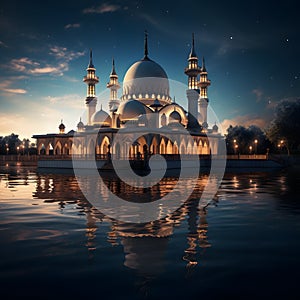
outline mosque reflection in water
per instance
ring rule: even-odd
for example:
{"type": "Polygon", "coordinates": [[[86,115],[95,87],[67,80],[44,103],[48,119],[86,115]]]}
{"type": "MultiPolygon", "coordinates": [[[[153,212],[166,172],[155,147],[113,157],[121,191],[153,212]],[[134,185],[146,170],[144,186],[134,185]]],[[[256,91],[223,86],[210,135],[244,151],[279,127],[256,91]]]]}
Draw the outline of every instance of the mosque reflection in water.
{"type": "MultiPolygon", "coordinates": [[[[33,198],[44,199],[44,202],[57,202],[62,211],[69,204],[75,204],[79,214],[84,214],[86,217],[86,245],[88,249],[90,258],[96,255],[96,246],[95,239],[101,223],[105,222],[110,225],[107,234],[107,242],[114,246],[122,245],[125,257],[124,264],[127,267],[135,270],[142,275],[148,276],[152,276],[163,271],[166,260],[165,256],[169,242],[169,239],[173,234],[174,229],[182,224],[185,219],[189,227],[186,233],[186,243],[184,252],[182,258],[188,268],[191,268],[197,264],[202,252],[207,248],[211,246],[207,238],[208,226],[206,218],[207,211],[205,207],[199,207],[199,200],[206,181],[207,181],[207,175],[202,175],[199,179],[198,184],[193,193],[183,205],[171,215],[169,215],[162,219],[142,224],[132,224],[110,219],[93,207],[90,203],[86,201],[78,186],[75,176],[71,175],[52,174],[39,174],[36,181],[36,190],[33,195],[33,198]]],[[[137,189],[131,190],[128,185],[117,178],[107,178],[103,177],[103,180],[112,191],[120,196],[128,195],[130,192],[134,192],[136,197],[144,197],[145,191],[137,189]]],[[[177,179],[171,177],[162,179],[152,192],[154,196],[158,194],[165,194],[165,190],[169,190],[177,183],[177,179]]],[[[216,199],[210,204],[215,205],[217,201],[216,199]]]]}

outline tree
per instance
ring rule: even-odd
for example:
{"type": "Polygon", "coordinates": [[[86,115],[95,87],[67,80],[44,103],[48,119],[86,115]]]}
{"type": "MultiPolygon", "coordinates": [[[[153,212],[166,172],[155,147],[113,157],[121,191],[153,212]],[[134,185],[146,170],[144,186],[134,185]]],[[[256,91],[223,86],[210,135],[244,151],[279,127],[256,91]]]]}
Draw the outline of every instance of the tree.
{"type": "Polygon", "coordinates": [[[17,147],[19,147],[20,146],[22,142],[21,141],[16,134],[12,133],[11,135],[3,137],[0,141],[0,153],[3,154],[16,154],[17,152],[17,147]]]}
{"type": "Polygon", "coordinates": [[[254,125],[252,125],[247,128],[243,126],[228,126],[226,138],[227,152],[230,154],[234,153],[249,154],[266,153],[266,149],[270,146],[265,134],[260,128],[254,125]]]}
{"type": "Polygon", "coordinates": [[[267,132],[267,136],[271,142],[277,145],[286,147],[288,155],[292,152],[298,150],[300,145],[300,99],[295,100],[284,100],[280,101],[275,110],[275,116],[269,127],[266,132],[267,132]]]}

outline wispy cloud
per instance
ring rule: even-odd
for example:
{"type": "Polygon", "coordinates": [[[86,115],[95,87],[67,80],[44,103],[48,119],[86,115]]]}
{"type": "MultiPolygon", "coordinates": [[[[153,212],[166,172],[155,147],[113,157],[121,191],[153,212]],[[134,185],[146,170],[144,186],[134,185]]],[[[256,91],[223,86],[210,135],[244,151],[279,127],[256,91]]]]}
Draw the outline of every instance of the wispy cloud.
{"type": "Polygon", "coordinates": [[[48,96],[44,98],[50,105],[54,105],[56,106],[59,102],[60,107],[65,108],[81,109],[84,110],[83,99],[83,98],[76,94],[66,94],[68,95],[56,96],[48,96]]]}
{"type": "Polygon", "coordinates": [[[0,47],[8,48],[8,46],[2,41],[0,41],[0,47]]]}
{"type": "Polygon", "coordinates": [[[82,52],[69,50],[65,47],[55,46],[51,46],[49,50],[49,54],[54,57],[58,61],[55,63],[51,63],[51,64],[40,61],[41,62],[35,61],[27,57],[23,57],[16,59],[12,59],[9,64],[9,68],[13,71],[30,75],[41,75],[46,74],[62,76],[69,68],[69,62],[82,56],[86,53],[82,52]]]}
{"type": "Polygon", "coordinates": [[[121,6],[117,4],[114,4],[104,3],[99,6],[95,7],[95,6],[84,9],[83,12],[85,14],[96,14],[111,13],[117,11],[121,9],[121,6]]]}
{"type": "Polygon", "coordinates": [[[63,75],[63,72],[68,70],[68,65],[63,63],[58,64],[57,66],[53,66],[49,64],[45,64],[43,65],[40,63],[32,60],[27,57],[23,57],[19,59],[12,59],[9,65],[10,69],[16,72],[18,72],[30,75],[49,74],[63,75]]]}
{"type": "Polygon", "coordinates": [[[256,97],[256,102],[261,102],[262,98],[264,94],[262,90],[258,88],[257,89],[253,89],[252,92],[256,97]]]}
{"type": "Polygon", "coordinates": [[[12,86],[14,83],[19,81],[25,77],[21,76],[18,76],[20,77],[12,77],[11,79],[7,79],[0,82],[0,91],[7,96],[9,96],[13,94],[26,94],[27,92],[27,90],[20,88],[13,88],[12,86]]]}
{"type": "Polygon", "coordinates": [[[235,117],[231,119],[224,119],[221,123],[221,125],[224,131],[226,131],[222,133],[226,133],[227,128],[231,125],[233,126],[237,126],[241,125],[242,126],[247,127],[251,125],[255,125],[263,129],[266,128],[269,122],[269,120],[265,117],[267,116],[262,117],[257,115],[249,114],[241,116],[239,116],[235,117]]]}
{"type": "Polygon", "coordinates": [[[74,29],[79,28],[82,26],[78,23],[71,23],[73,24],[68,24],[64,26],[64,29],[68,30],[69,29],[74,29]]]}
{"type": "Polygon", "coordinates": [[[52,46],[51,45],[49,54],[53,56],[58,59],[62,59],[67,62],[69,62],[82,56],[86,54],[85,53],[84,51],[75,51],[69,50],[65,47],[57,46],[52,46]]]}
{"type": "Polygon", "coordinates": [[[8,93],[17,94],[26,94],[27,92],[27,90],[23,89],[10,89],[6,88],[1,90],[8,93]]]}

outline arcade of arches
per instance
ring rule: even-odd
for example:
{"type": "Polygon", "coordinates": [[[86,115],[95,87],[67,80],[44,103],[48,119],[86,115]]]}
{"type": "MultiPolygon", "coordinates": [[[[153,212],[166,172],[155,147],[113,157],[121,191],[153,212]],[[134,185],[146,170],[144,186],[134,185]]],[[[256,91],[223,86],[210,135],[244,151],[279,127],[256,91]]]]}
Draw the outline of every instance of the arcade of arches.
{"type": "Polygon", "coordinates": [[[131,159],[137,159],[142,158],[147,154],[175,155],[180,154],[192,155],[197,154],[202,155],[217,154],[219,138],[209,138],[203,135],[190,137],[190,135],[174,133],[172,140],[160,134],[152,134],[142,135],[132,143],[133,138],[130,137],[130,134],[120,142],[114,143],[114,132],[106,132],[92,135],[84,135],[76,137],[63,135],[45,136],[38,138],[37,143],[38,154],[40,155],[68,156],[75,155],[79,157],[94,156],[95,154],[98,159],[106,159],[109,153],[119,159],[125,158],[127,153],[131,159]]]}

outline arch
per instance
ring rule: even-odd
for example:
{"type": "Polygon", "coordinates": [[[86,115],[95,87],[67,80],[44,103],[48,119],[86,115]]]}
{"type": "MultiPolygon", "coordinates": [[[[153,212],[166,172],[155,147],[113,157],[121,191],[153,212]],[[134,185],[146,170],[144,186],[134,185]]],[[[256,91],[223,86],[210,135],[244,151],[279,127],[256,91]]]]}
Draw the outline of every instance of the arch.
{"type": "Polygon", "coordinates": [[[155,135],[152,140],[152,142],[150,146],[150,149],[149,149],[152,154],[158,154],[160,153],[160,149],[159,144],[157,140],[157,138],[155,135]]]}
{"type": "Polygon", "coordinates": [[[92,138],[88,141],[87,148],[87,154],[90,155],[94,155],[96,150],[95,147],[95,142],[94,138],[92,138]]]}
{"type": "Polygon", "coordinates": [[[190,140],[189,139],[186,149],[186,154],[193,154],[193,145],[192,145],[190,140]]]}
{"type": "Polygon", "coordinates": [[[58,155],[62,154],[62,146],[60,141],[57,141],[57,142],[54,148],[54,155],[58,155]]]}
{"type": "Polygon", "coordinates": [[[197,150],[197,142],[198,141],[194,140],[193,147],[193,154],[197,154],[198,153],[197,150]]]}
{"type": "Polygon", "coordinates": [[[208,145],[206,141],[205,140],[203,146],[202,150],[202,154],[209,154],[210,153],[208,145]]]}
{"type": "Polygon", "coordinates": [[[166,154],[173,154],[173,146],[170,140],[168,140],[166,148],[166,154]]]}
{"type": "Polygon", "coordinates": [[[71,149],[70,144],[71,143],[65,142],[62,148],[61,153],[61,154],[68,155],[70,154],[70,147],[71,149]]]}
{"type": "Polygon", "coordinates": [[[120,144],[118,143],[116,143],[114,151],[116,159],[119,159],[121,155],[121,151],[120,144]]]}
{"type": "Polygon", "coordinates": [[[160,148],[160,154],[166,154],[166,144],[164,139],[161,139],[160,148]]]}
{"type": "Polygon", "coordinates": [[[178,154],[179,152],[179,148],[177,142],[178,141],[175,141],[172,148],[172,153],[170,154],[178,154]]]}
{"type": "Polygon", "coordinates": [[[38,155],[45,155],[46,153],[46,149],[44,143],[39,143],[38,148],[38,155]]]}

